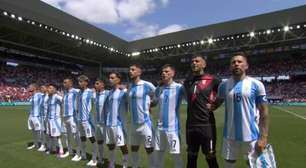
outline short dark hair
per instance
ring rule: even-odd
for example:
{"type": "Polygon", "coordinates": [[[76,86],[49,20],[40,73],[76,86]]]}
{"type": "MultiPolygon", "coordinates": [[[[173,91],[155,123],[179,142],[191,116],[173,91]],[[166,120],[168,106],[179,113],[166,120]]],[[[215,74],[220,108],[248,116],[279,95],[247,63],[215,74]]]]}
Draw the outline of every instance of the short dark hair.
{"type": "Polygon", "coordinates": [[[198,57],[202,58],[205,62],[206,60],[206,56],[205,56],[201,53],[196,53],[192,54],[192,58],[191,56],[192,59],[198,57]]]}
{"type": "Polygon", "coordinates": [[[118,72],[112,72],[108,75],[115,74],[117,78],[118,77],[121,81],[122,78],[122,75],[118,72]]]}
{"type": "Polygon", "coordinates": [[[96,82],[99,81],[97,82],[101,82],[105,84],[105,80],[101,78],[96,78],[96,82]]]}
{"type": "Polygon", "coordinates": [[[47,86],[49,87],[50,86],[54,87],[57,91],[58,87],[57,85],[53,83],[49,83],[47,86]]]}
{"type": "Polygon", "coordinates": [[[231,59],[236,56],[242,56],[246,61],[247,63],[248,61],[248,59],[246,53],[244,51],[240,51],[238,52],[234,52],[232,55],[231,59]]]}
{"type": "Polygon", "coordinates": [[[72,82],[73,84],[73,79],[69,77],[65,77],[67,78],[64,78],[64,80],[68,80],[72,82]]]}
{"type": "Polygon", "coordinates": [[[38,87],[39,87],[37,83],[33,83],[29,85],[33,87],[36,89],[38,89],[38,87]]]}
{"type": "Polygon", "coordinates": [[[134,66],[140,69],[141,70],[143,70],[143,66],[139,64],[135,63],[133,64],[131,64],[130,67],[133,66],[134,66]]]}
{"type": "Polygon", "coordinates": [[[89,82],[89,78],[85,75],[81,75],[78,77],[78,81],[84,81],[89,82]]]}
{"type": "Polygon", "coordinates": [[[166,68],[170,68],[171,69],[175,72],[176,72],[176,70],[174,66],[170,64],[166,64],[162,66],[161,69],[162,70],[166,68]]]}

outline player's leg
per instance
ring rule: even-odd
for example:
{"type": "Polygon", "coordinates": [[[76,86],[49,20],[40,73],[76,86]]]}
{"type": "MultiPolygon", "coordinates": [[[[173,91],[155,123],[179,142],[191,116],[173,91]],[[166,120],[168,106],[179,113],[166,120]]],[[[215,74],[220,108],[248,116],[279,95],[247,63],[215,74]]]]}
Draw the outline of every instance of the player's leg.
{"type": "Polygon", "coordinates": [[[204,127],[200,130],[199,134],[202,134],[203,140],[201,145],[202,151],[206,158],[207,163],[209,166],[209,168],[217,168],[219,167],[217,162],[216,155],[216,128],[213,124],[212,126],[204,127]]]}
{"type": "Polygon", "coordinates": [[[84,133],[80,133],[83,131],[82,126],[80,123],[73,122],[75,123],[75,126],[71,128],[76,128],[71,130],[74,131],[73,134],[74,139],[76,144],[76,153],[72,159],[71,160],[75,162],[77,162],[81,160],[82,159],[81,152],[81,134],[83,135],[84,133]]]}
{"type": "Polygon", "coordinates": [[[179,133],[175,131],[171,132],[166,132],[166,135],[168,143],[167,146],[168,144],[169,149],[174,161],[175,168],[183,168],[184,166],[183,160],[182,160],[180,152],[180,142],[179,133]]]}
{"type": "Polygon", "coordinates": [[[82,160],[86,160],[87,159],[86,152],[86,139],[87,141],[86,134],[86,124],[88,123],[84,122],[81,122],[80,125],[79,129],[80,127],[80,151],[82,159],[82,160]]]}
{"type": "Polygon", "coordinates": [[[33,121],[32,119],[34,126],[34,133],[33,131],[34,143],[37,148],[38,148],[40,143],[41,143],[41,137],[40,139],[41,135],[41,132],[42,128],[40,118],[36,117],[33,117],[33,121]]]}
{"type": "Polygon", "coordinates": [[[201,138],[197,133],[195,128],[187,128],[186,133],[187,152],[187,167],[190,168],[197,168],[197,164],[198,154],[200,148],[200,144],[198,140],[202,139],[201,138]]]}
{"type": "Polygon", "coordinates": [[[109,150],[109,168],[115,168],[115,152],[116,142],[114,134],[114,131],[112,127],[106,127],[106,143],[109,150]]]}
{"type": "Polygon", "coordinates": [[[155,164],[155,159],[154,146],[154,142],[153,129],[151,124],[146,124],[145,123],[144,128],[142,131],[144,141],[144,145],[148,158],[148,166],[149,168],[153,168],[155,164]]]}
{"type": "Polygon", "coordinates": [[[256,144],[257,141],[255,140],[256,141],[246,142],[241,143],[241,153],[243,154],[244,158],[246,161],[247,166],[250,167],[251,167],[250,162],[254,163],[256,160],[258,156],[258,155],[255,148],[256,144]]]}
{"type": "Polygon", "coordinates": [[[122,161],[123,168],[127,168],[128,164],[128,148],[126,144],[126,136],[125,136],[123,128],[121,126],[117,126],[114,133],[116,138],[116,146],[120,147],[121,151],[123,156],[122,161]]]}
{"type": "Polygon", "coordinates": [[[167,138],[165,132],[161,130],[157,129],[156,128],[154,144],[155,145],[156,155],[155,167],[158,168],[163,168],[164,166],[164,158],[165,152],[167,148],[167,138]]]}
{"type": "Polygon", "coordinates": [[[225,138],[223,139],[222,152],[222,156],[224,159],[224,167],[227,168],[233,168],[235,167],[235,163],[237,159],[240,152],[241,145],[237,142],[233,140],[230,140],[225,138]]]}
{"type": "Polygon", "coordinates": [[[41,127],[42,125],[40,134],[41,138],[40,136],[41,141],[41,145],[39,149],[37,150],[43,152],[46,150],[46,129],[45,118],[43,117],[41,117],[41,127]]]}
{"type": "Polygon", "coordinates": [[[139,149],[141,136],[139,134],[136,130],[138,128],[134,128],[134,126],[132,126],[130,137],[131,151],[132,167],[135,168],[139,167],[139,149]]]}
{"type": "Polygon", "coordinates": [[[29,126],[30,124],[29,128],[30,128],[32,133],[33,139],[34,144],[26,148],[30,150],[31,149],[36,148],[34,147],[38,148],[39,144],[39,133],[40,127],[37,122],[35,118],[38,118],[36,117],[30,117],[29,120],[29,126]]]}
{"type": "Polygon", "coordinates": [[[97,125],[96,128],[96,135],[98,147],[98,163],[103,164],[104,148],[104,144],[103,146],[105,139],[105,130],[104,126],[101,125],[97,125]]]}
{"type": "Polygon", "coordinates": [[[91,121],[88,121],[86,125],[86,130],[85,128],[86,132],[85,130],[86,134],[87,139],[88,138],[92,145],[92,158],[87,164],[87,166],[90,166],[95,167],[97,164],[97,153],[98,147],[97,142],[95,136],[95,132],[93,124],[92,125],[91,121]]]}
{"type": "Polygon", "coordinates": [[[52,123],[51,132],[51,136],[52,136],[54,140],[56,145],[57,145],[59,149],[58,153],[58,157],[63,158],[64,158],[64,150],[61,138],[62,127],[62,123],[61,119],[54,119],[52,123]]]}

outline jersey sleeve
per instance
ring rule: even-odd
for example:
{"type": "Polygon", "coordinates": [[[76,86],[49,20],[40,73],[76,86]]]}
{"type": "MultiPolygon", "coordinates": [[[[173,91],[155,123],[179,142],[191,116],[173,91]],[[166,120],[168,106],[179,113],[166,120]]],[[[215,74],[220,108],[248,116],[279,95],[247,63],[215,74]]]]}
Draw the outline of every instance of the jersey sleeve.
{"type": "Polygon", "coordinates": [[[218,89],[217,94],[217,96],[218,98],[225,99],[225,94],[226,90],[225,86],[226,88],[226,82],[221,82],[219,85],[217,91],[218,89]]]}
{"type": "Polygon", "coordinates": [[[268,102],[267,101],[265,88],[262,82],[258,81],[257,83],[256,98],[256,104],[260,104],[268,102]]]}
{"type": "Polygon", "coordinates": [[[56,95],[56,98],[59,103],[62,103],[63,101],[63,97],[59,95],[56,95]]]}

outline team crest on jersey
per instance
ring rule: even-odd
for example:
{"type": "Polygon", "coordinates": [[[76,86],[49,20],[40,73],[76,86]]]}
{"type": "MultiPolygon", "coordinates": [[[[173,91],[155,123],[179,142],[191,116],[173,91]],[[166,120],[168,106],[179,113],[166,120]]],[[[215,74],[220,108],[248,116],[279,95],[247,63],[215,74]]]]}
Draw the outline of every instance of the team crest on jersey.
{"type": "Polygon", "coordinates": [[[206,84],[206,80],[202,80],[201,84],[202,83],[204,86],[206,84]]]}

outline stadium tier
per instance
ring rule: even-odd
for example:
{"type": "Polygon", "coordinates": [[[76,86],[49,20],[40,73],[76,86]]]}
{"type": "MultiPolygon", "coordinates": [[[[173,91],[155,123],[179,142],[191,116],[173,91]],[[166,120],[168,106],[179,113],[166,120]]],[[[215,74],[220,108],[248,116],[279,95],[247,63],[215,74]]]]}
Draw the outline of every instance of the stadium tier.
{"type": "Polygon", "coordinates": [[[247,73],[265,82],[268,88],[268,95],[272,98],[278,98],[293,101],[304,101],[305,95],[304,82],[306,71],[306,17],[305,13],[306,5],[274,12],[187,30],[129,42],[93,26],[40,1],[30,0],[25,3],[17,0],[1,0],[0,5],[0,42],[1,80],[0,101],[25,101],[29,96],[25,88],[34,81],[40,84],[54,83],[60,86],[64,77],[75,77],[80,74],[86,74],[91,78],[106,77],[108,73],[115,71],[124,73],[123,78],[125,83],[129,82],[127,73],[129,64],[136,63],[142,64],[146,69],[143,78],[158,85],[160,67],[164,64],[169,63],[175,65],[177,70],[176,79],[182,82],[189,74],[191,56],[195,53],[200,53],[206,56],[208,64],[207,71],[225,80],[230,75],[228,62],[233,53],[240,51],[246,52],[251,69],[247,73]],[[287,89],[294,86],[299,86],[289,92],[283,92],[287,89]]]}

